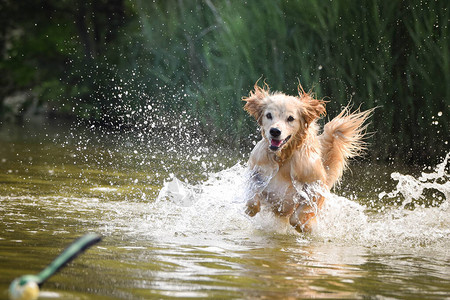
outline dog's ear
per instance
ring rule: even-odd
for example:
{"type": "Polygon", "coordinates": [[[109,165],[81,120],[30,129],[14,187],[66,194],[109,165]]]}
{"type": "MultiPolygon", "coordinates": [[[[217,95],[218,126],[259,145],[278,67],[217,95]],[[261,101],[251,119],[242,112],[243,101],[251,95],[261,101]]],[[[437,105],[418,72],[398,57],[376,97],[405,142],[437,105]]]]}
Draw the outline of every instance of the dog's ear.
{"type": "Polygon", "coordinates": [[[257,85],[257,83],[255,83],[254,87],[254,91],[251,91],[248,97],[245,97],[241,100],[246,101],[246,104],[244,105],[244,109],[260,123],[261,123],[261,117],[264,110],[265,105],[265,101],[264,100],[269,94],[269,88],[267,84],[262,88],[257,85]]]}
{"type": "Polygon", "coordinates": [[[305,121],[308,125],[312,123],[314,120],[326,115],[325,102],[322,100],[312,98],[305,101],[304,102],[304,109],[303,116],[305,120],[305,121]]]}
{"type": "Polygon", "coordinates": [[[305,121],[308,126],[316,119],[326,115],[325,101],[318,99],[314,98],[312,93],[304,91],[301,85],[299,85],[299,92],[300,100],[302,103],[302,109],[301,113],[305,121]]]}

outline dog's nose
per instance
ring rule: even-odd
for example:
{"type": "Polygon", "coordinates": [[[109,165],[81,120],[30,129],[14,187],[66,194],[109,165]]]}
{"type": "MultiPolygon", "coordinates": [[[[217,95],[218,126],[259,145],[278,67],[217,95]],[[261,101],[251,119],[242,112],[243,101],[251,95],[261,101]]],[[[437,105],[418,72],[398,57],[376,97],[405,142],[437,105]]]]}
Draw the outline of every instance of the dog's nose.
{"type": "Polygon", "coordinates": [[[271,128],[269,132],[271,135],[271,136],[275,137],[279,137],[281,135],[281,131],[277,128],[271,128]]]}

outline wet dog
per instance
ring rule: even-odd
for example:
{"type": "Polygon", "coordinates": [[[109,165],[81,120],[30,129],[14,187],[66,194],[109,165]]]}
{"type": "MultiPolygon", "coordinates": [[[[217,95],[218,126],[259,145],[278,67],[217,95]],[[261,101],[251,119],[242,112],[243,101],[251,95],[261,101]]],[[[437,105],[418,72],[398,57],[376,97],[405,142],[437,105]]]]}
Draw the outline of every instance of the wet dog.
{"type": "Polygon", "coordinates": [[[316,222],[316,217],[324,203],[326,194],[341,177],[346,166],[349,158],[359,155],[365,148],[364,138],[366,129],[365,122],[371,114],[372,110],[351,112],[348,106],[337,116],[324,126],[323,133],[319,134],[319,127],[316,121],[326,113],[324,100],[315,99],[312,93],[306,93],[299,84],[299,96],[291,96],[278,92],[271,92],[266,84],[262,89],[256,83],[249,96],[242,99],[246,102],[244,109],[255,118],[260,127],[262,138],[256,145],[251,153],[248,164],[250,170],[248,190],[249,197],[246,202],[246,213],[252,217],[260,211],[262,204],[268,206],[277,215],[287,219],[292,226],[299,232],[310,232],[316,222]]]}

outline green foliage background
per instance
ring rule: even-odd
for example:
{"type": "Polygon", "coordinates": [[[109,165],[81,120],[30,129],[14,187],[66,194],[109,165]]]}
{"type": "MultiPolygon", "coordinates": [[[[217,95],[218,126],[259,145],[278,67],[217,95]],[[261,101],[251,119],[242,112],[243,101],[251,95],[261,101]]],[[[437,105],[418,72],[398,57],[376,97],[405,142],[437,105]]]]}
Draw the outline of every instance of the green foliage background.
{"type": "MultiPolygon", "coordinates": [[[[0,63],[0,100],[18,91],[31,91],[37,97],[40,107],[47,106],[49,111],[58,115],[75,115],[84,119],[115,126],[140,122],[133,114],[149,104],[157,104],[161,109],[146,113],[187,112],[201,120],[202,127],[218,142],[236,147],[248,145],[255,136],[255,124],[242,109],[242,97],[247,95],[256,81],[262,77],[273,89],[295,94],[299,80],[305,89],[313,89],[317,96],[330,101],[327,106],[329,116],[333,117],[341,107],[350,102],[363,109],[378,107],[369,130],[374,132],[369,152],[371,157],[386,160],[399,157],[407,161],[434,161],[448,152],[450,78],[449,1],[351,1],[275,0],[257,1],[169,0],[152,2],[143,0],[39,1],[7,1],[0,5],[0,40],[3,51],[0,63]]],[[[3,119],[10,115],[7,105],[0,105],[3,119]]],[[[24,103],[21,112],[26,112],[30,104],[24,103]]]]}

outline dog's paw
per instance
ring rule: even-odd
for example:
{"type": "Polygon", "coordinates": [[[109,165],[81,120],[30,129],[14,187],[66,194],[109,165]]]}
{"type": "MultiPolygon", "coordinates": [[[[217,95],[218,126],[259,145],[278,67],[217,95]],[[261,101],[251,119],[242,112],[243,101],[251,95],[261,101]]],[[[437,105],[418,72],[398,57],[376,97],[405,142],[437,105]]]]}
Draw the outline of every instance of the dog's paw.
{"type": "Polygon", "coordinates": [[[258,200],[252,199],[247,202],[246,207],[245,213],[250,216],[252,217],[256,215],[260,210],[260,201],[258,200]]]}
{"type": "Polygon", "coordinates": [[[294,229],[301,233],[310,233],[313,229],[316,223],[316,215],[313,211],[303,208],[305,207],[300,207],[290,216],[289,221],[290,225],[294,227],[294,229]]]}

